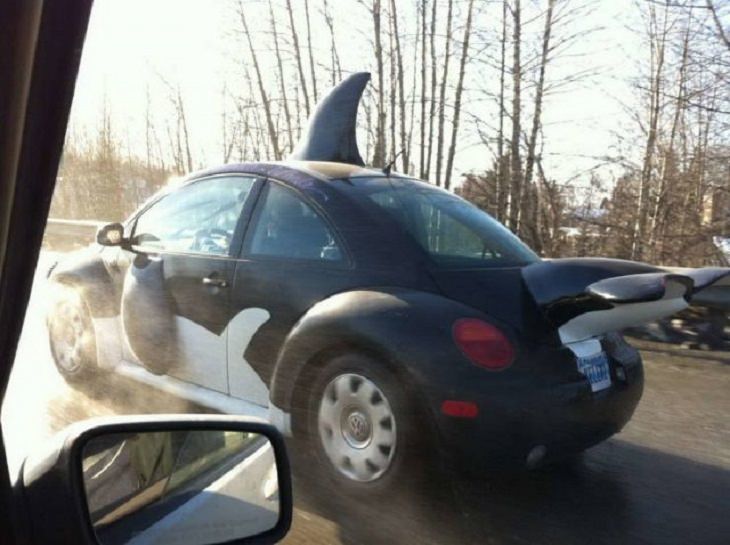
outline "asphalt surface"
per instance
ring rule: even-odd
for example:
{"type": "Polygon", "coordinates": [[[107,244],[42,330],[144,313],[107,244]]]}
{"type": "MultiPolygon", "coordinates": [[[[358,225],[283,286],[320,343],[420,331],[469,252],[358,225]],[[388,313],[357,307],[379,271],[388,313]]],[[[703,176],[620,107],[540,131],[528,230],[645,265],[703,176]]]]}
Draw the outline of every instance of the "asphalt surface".
{"type": "MultiPolygon", "coordinates": [[[[428,478],[432,485],[414,489],[404,489],[390,497],[371,502],[342,501],[334,491],[305,486],[302,476],[308,468],[295,466],[295,521],[286,543],[460,543],[514,544],[533,543],[578,544],[592,543],[703,544],[730,544],[730,353],[693,351],[665,344],[634,341],[644,355],[646,379],[645,394],[632,421],[621,433],[565,466],[526,473],[488,475],[478,478],[428,478]]],[[[192,412],[198,408],[119,378],[86,387],[82,392],[68,387],[55,370],[48,348],[43,317],[47,291],[43,277],[51,256],[45,254],[42,259],[2,417],[11,469],[16,471],[25,453],[39,447],[54,431],[82,418],[112,414],[192,412]]]]}

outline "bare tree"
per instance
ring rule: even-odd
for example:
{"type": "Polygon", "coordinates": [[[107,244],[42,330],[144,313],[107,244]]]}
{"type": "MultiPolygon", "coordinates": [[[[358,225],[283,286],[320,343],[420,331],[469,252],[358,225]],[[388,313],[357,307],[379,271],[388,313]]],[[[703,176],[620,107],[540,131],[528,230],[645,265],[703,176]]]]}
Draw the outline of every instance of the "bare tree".
{"type": "Polygon", "coordinates": [[[452,22],[453,20],[453,0],[448,0],[447,11],[443,67],[443,72],[441,78],[438,112],[438,130],[436,154],[436,168],[435,175],[437,184],[441,186],[441,171],[443,159],[443,153],[445,130],[446,90],[451,53],[450,52],[452,22]]]}
{"type": "Polygon", "coordinates": [[[661,24],[658,18],[655,5],[649,4],[649,18],[648,37],[650,41],[650,64],[649,117],[647,127],[647,134],[639,188],[639,195],[632,239],[632,246],[631,255],[632,259],[640,259],[643,254],[643,246],[646,233],[650,186],[654,164],[655,149],[657,137],[659,118],[663,103],[664,91],[663,87],[665,52],[670,26],[668,9],[665,9],[661,24]]]}
{"type": "Polygon", "coordinates": [[[497,206],[496,217],[503,221],[506,219],[506,210],[508,199],[508,192],[505,168],[506,164],[504,152],[504,123],[506,115],[505,104],[505,85],[506,63],[507,25],[507,0],[502,0],[502,24],[500,44],[499,87],[499,96],[498,100],[499,116],[499,125],[497,139],[497,182],[496,187],[498,207],[497,206]]]}
{"type": "Polygon", "coordinates": [[[546,69],[549,61],[550,41],[552,30],[554,7],[557,0],[548,0],[548,6],[545,17],[537,85],[535,92],[531,131],[528,139],[523,184],[525,189],[522,193],[520,203],[523,215],[527,212],[527,229],[531,234],[530,238],[534,248],[539,252],[542,245],[538,225],[538,203],[539,191],[535,191],[535,197],[531,201],[525,198],[528,193],[532,188],[534,167],[535,167],[537,138],[541,125],[541,121],[546,69]]]}
{"type": "Polygon", "coordinates": [[[159,170],[165,170],[165,159],[152,111],[152,101],[148,84],[145,91],[145,164],[148,171],[159,170]]]}
{"type": "Polygon", "coordinates": [[[240,128],[239,124],[240,120],[230,118],[228,108],[228,92],[225,84],[221,90],[221,102],[222,106],[221,117],[222,147],[222,158],[224,163],[228,163],[231,159],[235,147],[239,139],[238,133],[240,128]]]}
{"type": "Polygon", "coordinates": [[[437,60],[435,40],[438,0],[432,0],[430,35],[431,80],[429,99],[430,100],[429,119],[428,142],[428,148],[424,179],[429,180],[432,161],[432,157],[434,134],[434,124],[436,113],[436,101],[437,79],[436,75],[437,71],[437,60]]]}
{"type": "Polygon", "coordinates": [[[514,231],[519,231],[520,211],[520,205],[522,198],[522,170],[520,150],[521,118],[521,86],[522,76],[521,53],[521,9],[520,0],[516,0],[511,9],[513,30],[513,53],[512,76],[513,83],[512,98],[512,129],[510,145],[511,173],[511,185],[508,216],[509,220],[509,227],[514,231]]]}
{"type": "Polygon", "coordinates": [[[649,248],[654,249],[658,238],[662,238],[659,232],[662,228],[661,223],[662,209],[666,203],[669,186],[673,160],[675,159],[673,152],[678,133],[681,118],[685,108],[684,101],[684,95],[686,91],[686,82],[689,52],[690,24],[688,20],[685,28],[677,85],[677,90],[673,118],[670,129],[669,139],[666,145],[666,149],[660,162],[659,183],[650,220],[649,248]]]}
{"type": "Polygon", "coordinates": [[[300,79],[301,89],[304,99],[305,110],[307,117],[310,115],[310,104],[309,95],[307,87],[307,83],[302,60],[302,55],[295,23],[291,0],[287,0],[287,10],[288,14],[292,39],[292,45],[300,79]]]}
{"type": "Polygon", "coordinates": [[[726,46],[729,51],[730,49],[730,38],[723,27],[718,15],[715,7],[712,0],[706,0],[707,7],[711,14],[718,35],[726,46]]]}
{"type": "Polygon", "coordinates": [[[323,0],[322,14],[329,30],[331,51],[331,64],[330,68],[332,81],[332,86],[336,85],[342,78],[342,71],[335,37],[334,20],[329,10],[328,2],[327,0],[323,0]]]}
{"type": "Polygon", "coordinates": [[[318,99],[317,82],[312,41],[309,4],[309,0],[304,0],[304,5],[306,25],[307,35],[307,44],[309,59],[310,71],[313,95],[313,103],[317,103],[318,99]]]}
{"type": "Polygon", "coordinates": [[[167,133],[169,146],[176,172],[182,174],[193,171],[193,161],[190,143],[190,136],[187,119],[185,103],[183,97],[181,89],[179,84],[173,84],[159,75],[160,80],[166,88],[168,101],[172,107],[174,116],[174,126],[167,122],[167,133]]]}
{"type": "Polygon", "coordinates": [[[548,56],[550,49],[550,41],[552,29],[553,16],[556,0],[548,0],[548,7],[545,17],[537,85],[535,92],[534,105],[530,135],[528,141],[524,181],[525,185],[531,184],[533,180],[533,174],[536,158],[535,153],[538,134],[541,124],[541,120],[546,68],[549,60],[548,56]]]}
{"type": "Polygon", "coordinates": [[[256,51],[254,47],[245,14],[245,10],[241,1],[239,0],[238,7],[238,12],[243,31],[249,47],[249,50],[256,75],[259,93],[264,111],[265,115],[269,138],[271,143],[275,160],[280,160],[282,156],[279,146],[278,137],[272,111],[271,104],[263,79],[256,51]]]}
{"type": "Polygon", "coordinates": [[[409,162],[409,151],[407,143],[406,130],[406,113],[405,92],[404,75],[403,58],[398,23],[398,14],[395,0],[390,0],[392,27],[395,45],[396,74],[398,94],[400,138],[400,150],[395,147],[397,153],[402,150],[402,157],[403,171],[407,173],[409,162]]]}
{"type": "Polygon", "coordinates": [[[374,166],[383,166],[386,161],[385,157],[386,151],[386,114],[384,101],[385,99],[385,87],[383,59],[383,50],[381,38],[381,5],[380,0],[373,0],[370,9],[373,21],[374,43],[374,52],[376,60],[378,88],[377,91],[377,111],[376,132],[373,159],[372,160],[374,166]]]}
{"type": "Polygon", "coordinates": [[[412,152],[413,137],[416,119],[416,105],[418,93],[418,71],[416,67],[418,63],[420,38],[421,38],[420,31],[421,25],[420,20],[422,15],[419,8],[416,6],[416,31],[412,54],[412,64],[413,68],[409,97],[410,106],[409,121],[409,125],[405,147],[408,152],[407,159],[403,162],[407,165],[403,172],[418,172],[417,166],[411,162],[412,152]]]}
{"type": "Polygon", "coordinates": [[[389,47],[388,51],[389,71],[389,83],[387,92],[389,103],[390,125],[389,123],[390,137],[390,153],[386,160],[387,165],[394,160],[398,152],[397,131],[397,119],[398,115],[397,108],[397,72],[394,35],[395,33],[394,29],[395,19],[390,12],[388,19],[388,33],[389,47]]]}
{"type": "Polygon", "coordinates": [[[278,77],[280,85],[281,98],[287,130],[287,134],[289,145],[289,151],[293,150],[294,146],[294,134],[291,116],[289,106],[289,101],[287,96],[286,83],[287,79],[284,70],[282,57],[279,45],[279,35],[277,30],[275,14],[271,0],[269,0],[269,8],[272,36],[274,44],[274,49],[277,65],[278,73],[278,77]]]}
{"type": "Polygon", "coordinates": [[[448,152],[444,181],[445,188],[450,190],[451,184],[451,179],[458,133],[465,73],[469,54],[469,42],[472,31],[473,0],[469,0],[467,11],[467,16],[465,25],[459,69],[459,73],[454,102],[454,115],[452,124],[451,143],[448,152]]]}

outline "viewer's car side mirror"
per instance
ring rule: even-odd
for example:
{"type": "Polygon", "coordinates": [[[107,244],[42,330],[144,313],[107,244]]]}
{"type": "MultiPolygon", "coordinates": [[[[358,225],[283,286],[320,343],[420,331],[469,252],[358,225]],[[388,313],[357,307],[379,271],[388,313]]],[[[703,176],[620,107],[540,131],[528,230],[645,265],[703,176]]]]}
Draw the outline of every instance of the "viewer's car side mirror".
{"type": "Polygon", "coordinates": [[[290,470],[282,436],[272,425],[243,418],[211,415],[117,417],[87,421],[71,426],[56,436],[49,448],[26,459],[18,486],[26,504],[28,515],[26,532],[31,543],[87,543],[105,545],[153,543],[157,544],[276,543],[285,536],[291,524],[292,504],[290,470]]]}
{"type": "Polygon", "coordinates": [[[98,229],[96,235],[96,242],[101,245],[106,246],[121,246],[125,243],[124,232],[124,226],[120,223],[111,223],[103,226],[98,229]]]}

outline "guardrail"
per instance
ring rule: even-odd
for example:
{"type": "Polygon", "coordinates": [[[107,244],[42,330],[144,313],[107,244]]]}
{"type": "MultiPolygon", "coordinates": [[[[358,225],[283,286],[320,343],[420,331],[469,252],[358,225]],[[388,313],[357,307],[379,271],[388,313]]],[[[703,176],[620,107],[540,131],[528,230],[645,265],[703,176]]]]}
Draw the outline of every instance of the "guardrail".
{"type": "Polygon", "coordinates": [[[67,251],[80,248],[88,245],[95,241],[95,235],[98,228],[109,222],[94,220],[77,220],[53,218],[48,218],[44,238],[44,247],[47,249],[61,251],[67,251]]]}

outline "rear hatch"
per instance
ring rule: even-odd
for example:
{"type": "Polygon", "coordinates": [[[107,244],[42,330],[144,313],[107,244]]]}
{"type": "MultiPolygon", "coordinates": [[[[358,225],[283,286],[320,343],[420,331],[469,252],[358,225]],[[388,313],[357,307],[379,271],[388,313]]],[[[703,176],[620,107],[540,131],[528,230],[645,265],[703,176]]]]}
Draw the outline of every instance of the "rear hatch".
{"type": "Polygon", "coordinates": [[[716,268],[686,269],[679,273],[641,263],[612,259],[576,258],[568,259],[547,260],[532,264],[522,269],[525,287],[550,327],[556,330],[562,343],[570,344],[666,317],[686,308],[694,295],[712,285],[723,285],[729,282],[730,268],[716,268]]]}
{"type": "Polygon", "coordinates": [[[514,328],[523,342],[529,345],[565,347],[573,352],[580,372],[589,378],[594,392],[611,384],[605,348],[609,346],[618,351],[624,349],[614,332],[669,316],[687,307],[692,297],[711,285],[718,289],[730,285],[730,268],[714,268],[668,270],[641,263],[621,260],[593,258],[542,260],[523,267],[436,271],[433,276],[445,295],[469,305],[514,328]]]}

